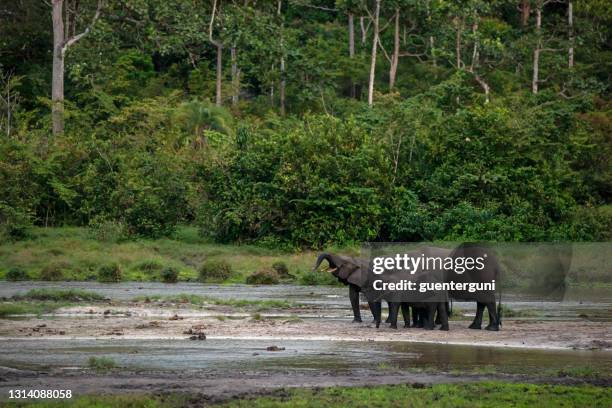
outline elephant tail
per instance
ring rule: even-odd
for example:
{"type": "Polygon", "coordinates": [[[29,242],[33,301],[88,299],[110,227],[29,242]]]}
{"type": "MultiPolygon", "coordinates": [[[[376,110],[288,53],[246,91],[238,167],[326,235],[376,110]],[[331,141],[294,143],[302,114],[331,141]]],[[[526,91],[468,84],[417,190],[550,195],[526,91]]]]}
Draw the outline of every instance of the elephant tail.
{"type": "Polygon", "coordinates": [[[499,326],[502,326],[502,317],[503,313],[502,300],[502,291],[500,287],[499,294],[499,300],[498,304],[497,309],[498,320],[499,326]]]}

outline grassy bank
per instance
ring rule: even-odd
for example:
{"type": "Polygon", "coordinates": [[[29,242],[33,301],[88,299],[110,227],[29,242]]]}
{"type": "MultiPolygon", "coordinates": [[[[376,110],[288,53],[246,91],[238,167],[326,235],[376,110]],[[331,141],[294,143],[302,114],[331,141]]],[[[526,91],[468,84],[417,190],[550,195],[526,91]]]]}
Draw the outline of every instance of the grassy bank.
{"type": "MultiPolygon", "coordinates": [[[[237,399],[220,405],[227,408],[236,407],[347,407],[494,407],[560,407],[608,407],[612,405],[612,391],[606,387],[521,384],[498,382],[484,382],[480,383],[453,385],[443,384],[426,387],[415,387],[408,385],[365,387],[334,387],[322,389],[294,389],[275,392],[271,396],[237,399]]],[[[186,396],[174,396],[154,397],[131,395],[125,396],[79,397],[65,402],[43,402],[37,403],[25,402],[8,404],[14,407],[57,407],[61,406],[78,407],[95,406],[100,408],[121,406],[126,407],[183,407],[187,402],[196,403],[193,399],[186,396]]]]}
{"type": "Polygon", "coordinates": [[[22,294],[13,296],[0,304],[0,318],[16,315],[33,314],[38,315],[53,312],[61,307],[65,307],[83,302],[93,303],[107,300],[102,296],[94,292],[72,289],[67,290],[47,289],[34,289],[22,294]]]}
{"type": "MultiPolygon", "coordinates": [[[[322,273],[314,274],[310,272],[316,258],[316,253],[311,251],[289,253],[277,250],[248,245],[221,245],[210,242],[200,237],[195,227],[180,227],[172,237],[154,240],[143,239],[121,242],[106,242],[95,239],[88,228],[36,228],[32,230],[31,238],[23,241],[4,243],[0,245],[0,279],[7,279],[13,273],[34,280],[48,280],[49,276],[62,280],[98,280],[100,267],[111,264],[117,264],[121,271],[121,279],[125,281],[154,281],[162,279],[162,271],[168,267],[177,270],[179,281],[198,281],[200,267],[206,262],[226,261],[231,267],[233,274],[223,282],[232,283],[244,283],[249,275],[257,271],[269,269],[277,262],[285,262],[290,275],[286,279],[293,283],[316,284],[335,283],[322,273]]],[[[343,252],[356,253],[356,249],[344,249],[343,252]]]]}

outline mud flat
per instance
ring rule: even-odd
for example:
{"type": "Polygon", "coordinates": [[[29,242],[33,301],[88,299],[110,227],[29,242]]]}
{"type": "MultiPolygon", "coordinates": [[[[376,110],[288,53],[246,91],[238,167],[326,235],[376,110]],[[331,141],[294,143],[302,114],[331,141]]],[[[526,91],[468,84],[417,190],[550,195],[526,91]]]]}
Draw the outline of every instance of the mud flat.
{"type": "MultiPolygon", "coordinates": [[[[57,308],[53,313],[0,318],[0,396],[15,387],[69,389],[79,394],[162,393],[182,392],[200,395],[206,401],[263,393],[279,388],[400,384],[420,385],[500,379],[506,381],[612,385],[612,325],[608,317],[608,304],[574,304],[560,306],[564,314],[506,318],[501,331],[469,330],[470,304],[460,305],[459,320],[450,321],[450,332],[401,327],[395,331],[384,324],[379,330],[369,323],[353,324],[346,300],[333,288],[329,293],[324,290],[295,292],[292,303],[279,307],[257,308],[257,304],[241,307],[224,304],[199,304],[118,296],[110,299],[57,308]],[[92,357],[109,359],[114,364],[107,370],[99,370],[89,362],[92,357]]],[[[265,288],[258,287],[254,300],[277,299],[275,289],[266,295],[265,288]]],[[[528,311],[540,305],[522,300],[523,304],[528,311]]],[[[245,289],[227,288],[234,293],[245,289]]],[[[364,310],[364,320],[371,317],[364,310]]]]}

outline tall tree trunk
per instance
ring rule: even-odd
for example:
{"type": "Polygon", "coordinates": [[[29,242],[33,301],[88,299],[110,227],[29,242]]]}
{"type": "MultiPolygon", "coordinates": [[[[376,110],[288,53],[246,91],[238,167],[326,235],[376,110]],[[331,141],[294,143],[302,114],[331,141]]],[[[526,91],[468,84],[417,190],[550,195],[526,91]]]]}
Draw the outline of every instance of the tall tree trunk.
{"type": "MultiPolygon", "coordinates": [[[[349,58],[353,59],[355,55],[355,43],[354,20],[354,15],[351,11],[348,14],[348,30],[349,52],[349,58]]],[[[351,76],[350,81],[350,94],[351,98],[356,98],[356,89],[354,80],[351,76]]]]}
{"type": "Polygon", "coordinates": [[[379,34],[379,26],[380,6],[381,0],[376,0],[375,4],[375,8],[373,26],[374,34],[372,43],[371,60],[368,89],[368,105],[371,106],[373,105],[373,99],[374,87],[375,73],[377,58],[377,53],[379,34]]]}
{"type": "Polygon", "coordinates": [[[64,44],[64,35],[63,6],[63,0],[52,0],[52,7],[53,37],[53,53],[52,76],[52,127],[54,135],[59,135],[63,133],[64,129],[64,52],[63,48],[64,44]]]}
{"type": "Polygon", "coordinates": [[[540,56],[542,45],[541,31],[542,9],[540,4],[536,9],[536,34],[537,38],[536,43],[533,54],[533,62],[532,85],[532,94],[538,94],[539,76],[539,68],[540,56]]]}
{"type": "Polygon", "coordinates": [[[521,3],[520,7],[521,17],[521,25],[522,27],[526,27],[528,25],[530,13],[531,11],[530,0],[522,0],[521,3]]]}
{"type": "Polygon", "coordinates": [[[394,44],[393,53],[391,59],[389,74],[389,90],[393,90],[395,83],[398,65],[399,61],[400,43],[400,29],[399,25],[400,15],[400,9],[396,8],[395,12],[394,23],[394,44]]]}
{"type": "Polygon", "coordinates": [[[237,54],[235,45],[233,45],[230,50],[231,56],[231,69],[232,91],[232,106],[236,106],[238,104],[239,98],[240,89],[239,74],[237,63],[237,54]]]}
{"type": "Polygon", "coordinates": [[[217,42],[216,47],[217,56],[216,61],[216,95],[215,102],[217,106],[222,106],[222,57],[223,47],[221,42],[217,42]]]}
{"type": "MultiPolygon", "coordinates": [[[[433,35],[429,35],[429,43],[430,47],[433,66],[436,67],[437,65],[437,60],[435,52],[435,40],[433,35]]],[[[427,1],[426,4],[427,18],[429,25],[429,29],[431,29],[431,25],[432,19],[430,7],[430,1],[427,1]]]]}
{"type": "Polygon", "coordinates": [[[456,65],[457,69],[462,69],[461,50],[462,33],[463,25],[463,19],[459,17],[455,17],[456,36],[455,43],[456,65]]]}
{"type": "Polygon", "coordinates": [[[213,36],[213,32],[215,16],[217,11],[217,0],[213,1],[210,23],[209,21],[209,39],[210,43],[216,47],[217,56],[216,71],[216,95],[215,99],[217,107],[222,105],[222,57],[223,45],[220,40],[215,40],[213,36]]]}
{"type": "Polygon", "coordinates": [[[568,0],[568,15],[569,37],[568,62],[568,66],[570,69],[574,67],[574,46],[575,40],[574,36],[573,13],[573,4],[572,0],[568,0]]]}
{"type": "MultiPolygon", "coordinates": [[[[280,45],[281,52],[280,65],[280,74],[279,93],[280,113],[283,117],[285,114],[285,89],[286,85],[285,72],[284,44],[283,32],[284,30],[284,24],[285,23],[281,22],[280,45]]],[[[281,15],[282,7],[282,0],[278,0],[278,6],[277,13],[279,18],[282,18],[282,13],[281,15]]]]}

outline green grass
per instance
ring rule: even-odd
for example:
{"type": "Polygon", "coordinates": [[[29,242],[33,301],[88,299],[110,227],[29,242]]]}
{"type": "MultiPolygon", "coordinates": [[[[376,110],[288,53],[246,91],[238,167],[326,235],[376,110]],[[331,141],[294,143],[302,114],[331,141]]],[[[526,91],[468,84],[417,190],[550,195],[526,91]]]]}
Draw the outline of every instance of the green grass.
{"type": "Polygon", "coordinates": [[[65,290],[57,289],[33,289],[23,294],[18,294],[13,296],[10,301],[0,303],[0,318],[3,318],[16,315],[33,314],[38,315],[46,313],[51,313],[60,308],[69,306],[79,302],[96,302],[105,300],[105,298],[97,293],[74,289],[65,290]]]}
{"type": "MultiPolygon", "coordinates": [[[[441,384],[432,386],[416,387],[405,385],[362,387],[334,387],[319,389],[293,389],[276,391],[267,396],[236,399],[215,406],[219,407],[272,408],[302,408],[309,407],[318,408],[353,407],[357,408],[400,407],[424,408],[429,407],[449,408],[508,407],[577,407],[606,408],[612,405],[612,391],[607,387],[583,386],[544,385],[498,382],[482,382],[465,384],[441,384]]],[[[55,401],[45,401],[9,402],[8,407],[71,407],[75,408],[94,407],[101,408],[128,407],[171,408],[185,406],[190,397],[186,395],[171,394],[163,396],[130,395],[122,396],[77,396],[71,400],[55,401]]]]}
{"type": "MultiPolygon", "coordinates": [[[[315,262],[317,253],[313,251],[304,251],[291,253],[250,245],[223,245],[209,242],[199,236],[195,227],[184,226],[178,228],[173,237],[158,239],[140,239],[116,243],[99,241],[93,238],[88,228],[71,227],[53,228],[32,228],[32,239],[15,242],[3,243],[0,247],[0,279],[5,279],[7,272],[13,267],[19,267],[26,271],[32,279],[40,279],[41,271],[46,267],[52,266],[60,270],[64,280],[96,280],[100,266],[115,262],[121,267],[124,281],[161,281],[160,273],[161,267],[173,267],[179,271],[179,281],[198,281],[198,268],[206,261],[227,261],[235,272],[225,283],[244,283],[246,277],[255,271],[270,267],[276,262],[284,262],[288,267],[290,273],[295,276],[296,283],[324,284],[333,283],[324,278],[314,280],[312,276],[302,279],[302,275],[308,274],[315,262]]],[[[358,250],[354,248],[331,248],[330,250],[354,255],[358,250]]]]}
{"type": "Polygon", "coordinates": [[[69,306],[70,302],[40,301],[33,302],[29,301],[14,301],[12,302],[6,302],[0,303],[0,318],[4,318],[17,315],[33,314],[38,315],[53,312],[59,308],[69,306]]]}
{"type": "Polygon", "coordinates": [[[407,385],[367,387],[333,387],[320,390],[302,389],[289,390],[286,395],[279,397],[273,396],[236,400],[223,405],[225,407],[247,407],[251,408],[276,407],[376,407],[543,407],[609,407],[612,403],[612,393],[609,388],[586,386],[572,386],[517,384],[498,382],[486,382],[456,385],[442,384],[429,387],[417,388],[407,385]]]}
{"type": "Polygon", "coordinates": [[[88,359],[87,364],[88,367],[93,369],[99,372],[107,371],[117,367],[117,365],[114,360],[108,357],[97,357],[93,356],[88,359]]]}
{"type": "Polygon", "coordinates": [[[163,296],[159,295],[151,296],[140,296],[132,299],[136,301],[146,301],[176,303],[185,303],[199,306],[210,305],[230,306],[237,308],[243,308],[259,310],[276,309],[286,309],[300,307],[292,302],[281,300],[256,300],[234,299],[225,299],[189,294],[177,294],[179,295],[163,296]]]}
{"type": "Polygon", "coordinates": [[[15,300],[28,300],[51,301],[59,302],[60,301],[74,302],[87,301],[101,301],[106,299],[103,296],[93,292],[75,289],[62,290],[60,289],[33,289],[23,294],[18,294],[11,297],[15,300]]]}

